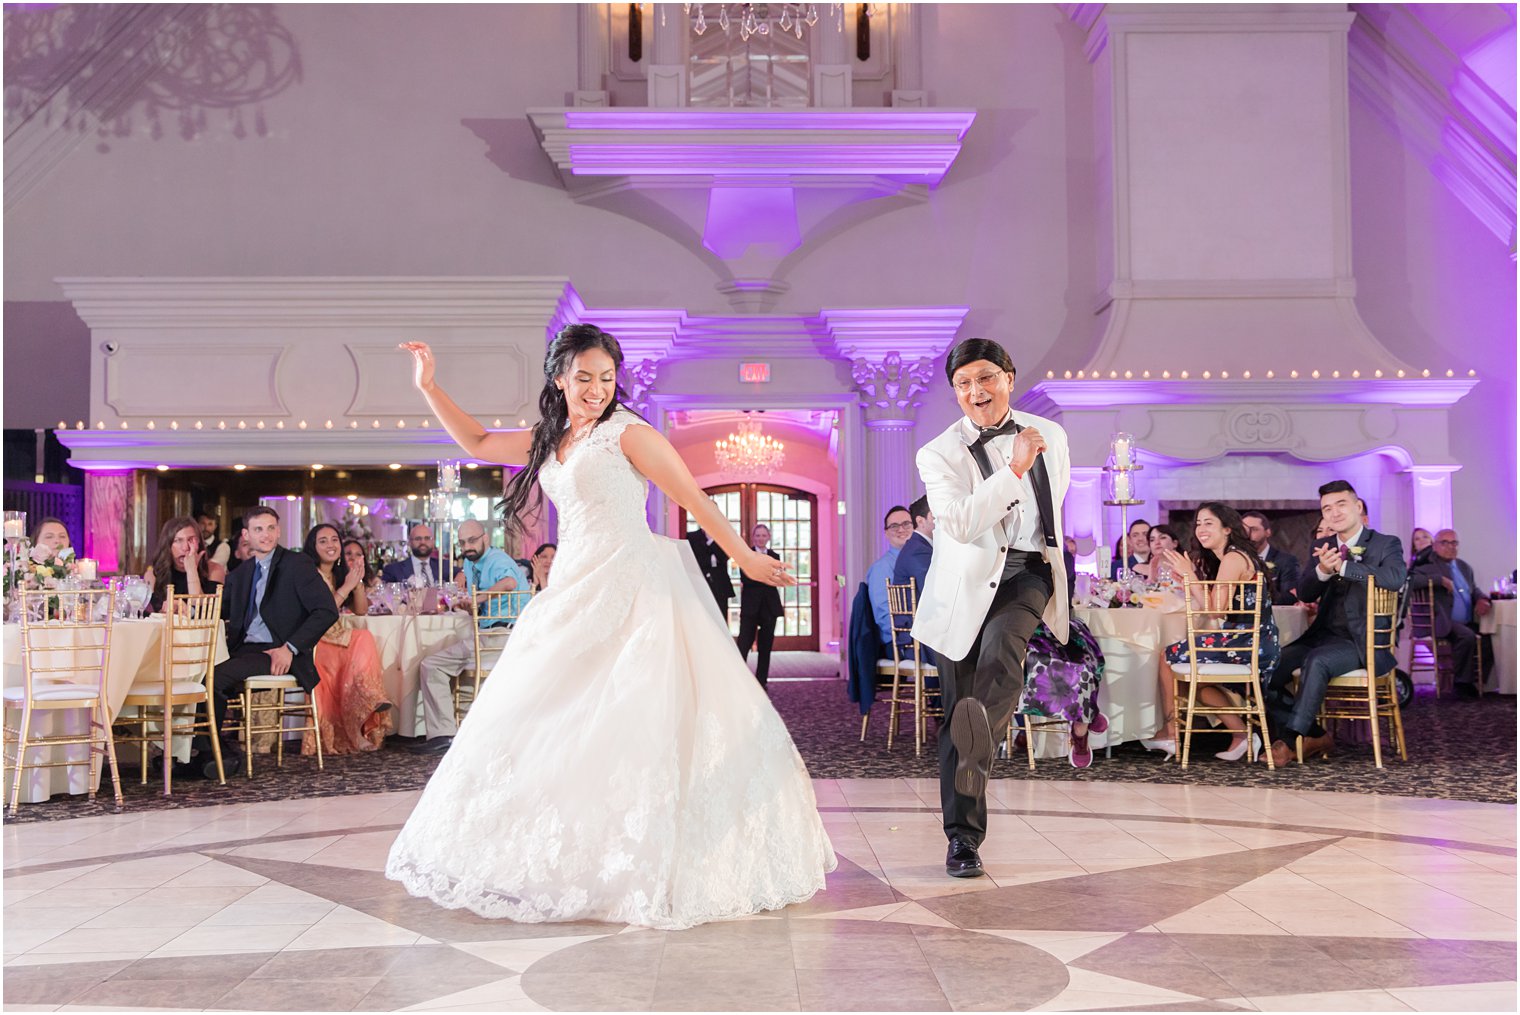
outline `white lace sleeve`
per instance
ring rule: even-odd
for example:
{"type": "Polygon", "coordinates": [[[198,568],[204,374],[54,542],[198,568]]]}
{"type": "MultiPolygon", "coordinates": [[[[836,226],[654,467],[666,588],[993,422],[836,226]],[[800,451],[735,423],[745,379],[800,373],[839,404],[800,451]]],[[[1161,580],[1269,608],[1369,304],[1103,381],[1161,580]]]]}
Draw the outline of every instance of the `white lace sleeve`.
{"type": "Polygon", "coordinates": [[[594,435],[598,443],[610,447],[618,448],[622,434],[630,425],[651,426],[648,422],[634,412],[619,407],[610,418],[597,426],[594,435]]]}

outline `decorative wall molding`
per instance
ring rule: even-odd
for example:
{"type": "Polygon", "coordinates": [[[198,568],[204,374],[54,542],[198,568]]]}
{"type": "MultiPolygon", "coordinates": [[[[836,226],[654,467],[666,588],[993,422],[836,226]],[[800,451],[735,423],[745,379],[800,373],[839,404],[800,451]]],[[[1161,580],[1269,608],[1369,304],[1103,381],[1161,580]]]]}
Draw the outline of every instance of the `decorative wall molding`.
{"type": "MultiPolygon", "coordinates": [[[[160,415],[165,402],[173,402],[184,415],[211,415],[288,416],[288,411],[279,391],[280,367],[290,349],[284,344],[248,345],[218,350],[215,367],[228,381],[219,385],[194,385],[178,389],[172,379],[185,377],[186,341],[129,340],[94,350],[104,364],[103,400],[116,417],[147,417],[160,415]]],[[[190,343],[197,341],[200,335],[186,335],[190,343]]]]}
{"type": "Polygon", "coordinates": [[[1350,34],[1350,86],[1368,106],[1496,237],[1513,249],[1516,232],[1516,112],[1428,29],[1408,5],[1356,5],[1357,17],[1350,34]]]}

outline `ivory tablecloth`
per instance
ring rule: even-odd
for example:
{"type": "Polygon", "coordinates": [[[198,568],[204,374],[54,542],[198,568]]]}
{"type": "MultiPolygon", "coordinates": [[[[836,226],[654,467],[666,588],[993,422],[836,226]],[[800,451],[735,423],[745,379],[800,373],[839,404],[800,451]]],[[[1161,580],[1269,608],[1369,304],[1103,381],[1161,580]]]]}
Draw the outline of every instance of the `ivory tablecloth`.
{"type": "Polygon", "coordinates": [[[420,735],[423,731],[419,713],[420,664],[426,656],[458,640],[471,636],[471,617],[462,611],[434,615],[378,615],[353,617],[356,626],[369,630],[376,641],[382,664],[384,685],[397,711],[395,733],[408,737],[420,735]]]}
{"type": "MultiPolygon", "coordinates": [[[[140,619],[115,621],[112,628],[105,689],[108,709],[114,718],[133,683],[161,679],[162,649],[165,624],[162,615],[140,619]]],[[[20,799],[27,802],[46,801],[53,792],[80,794],[88,792],[88,766],[74,766],[31,770],[26,775],[20,799]]],[[[20,687],[24,681],[21,628],[19,624],[5,624],[3,628],[4,687],[20,687]]],[[[33,718],[33,729],[39,733],[58,734],[84,731],[86,716],[82,710],[48,711],[33,718]]],[[[33,750],[28,760],[39,759],[47,751],[46,760],[57,759],[63,751],[70,757],[87,758],[86,748],[82,745],[33,750]]],[[[217,661],[227,658],[225,639],[219,637],[217,661]]],[[[6,781],[7,802],[10,783],[6,781]]],[[[59,634],[64,635],[67,629],[61,627],[59,634]]]]}
{"type": "Polygon", "coordinates": [[[1492,608],[1479,622],[1479,629],[1481,633],[1490,635],[1494,661],[1491,680],[1485,687],[1501,694],[1512,695],[1516,693],[1517,679],[1516,600],[1492,600],[1492,608]]]}

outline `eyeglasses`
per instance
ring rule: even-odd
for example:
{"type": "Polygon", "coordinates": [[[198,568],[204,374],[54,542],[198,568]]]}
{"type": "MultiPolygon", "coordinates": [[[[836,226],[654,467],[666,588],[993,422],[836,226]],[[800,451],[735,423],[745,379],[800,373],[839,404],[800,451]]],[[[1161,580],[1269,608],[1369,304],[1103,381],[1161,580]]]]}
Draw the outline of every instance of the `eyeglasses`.
{"type": "Polygon", "coordinates": [[[913,529],[913,523],[911,521],[888,524],[884,527],[889,531],[904,531],[913,529]]]}
{"type": "Polygon", "coordinates": [[[1458,540],[1437,540],[1436,545],[1457,547],[1461,544],[1458,540]]]}
{"type": "Polygon", "coordinates": [[[987,371],[974,378],[961,378],[954,381],[953,386],[958,393],[965,394],[971,390],[973,384],[982,389],[990,391],[1005,374],[1000,371],[987,371]]]}

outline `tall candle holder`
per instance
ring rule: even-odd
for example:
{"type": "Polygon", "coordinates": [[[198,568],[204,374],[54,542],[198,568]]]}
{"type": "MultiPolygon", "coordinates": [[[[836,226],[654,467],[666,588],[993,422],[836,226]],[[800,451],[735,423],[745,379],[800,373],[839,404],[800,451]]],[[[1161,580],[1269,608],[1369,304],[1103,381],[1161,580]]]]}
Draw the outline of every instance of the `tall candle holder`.
{"type": "Polygon", "coordinates": [[[459,488],[457,463],[454,463],[452,481],[448,484],[452,489],[447,488],[442,481],[445,475],[445,463],[439,463],[440,486],[427,494],[427,514],[435,533],[436,544],[440,554],[439,586],[443,585],[452,577],[455,559],[455,551],[452,524],[457,492],[459,488]]]}
{"type": "Polygon", "coordinates": [[[1134,574],[1128,565],[1130,554],[1128,543],[1128,507],[1145,503],[1144,499],[1138,498],[1134,473],[1143,469],[1137,460],[1137,447],[1131,434],[1119,432],[1112,435],[1110,462],[1102,468],[1109,476],[1109,498],[1102,502],[1108,506],[1120,507],[1121,533],[1117,578],[1122,582],[1127,581],[1134,574]]]}
{"type": "Polygon", "coordinates": [[[31,547],[27,529],[27,512],[6,510],[3,516],[3,531],[6,550],[4,580],[4,591],[7,602],[21,585],[24,563],[30,552],[31,547]]]}

